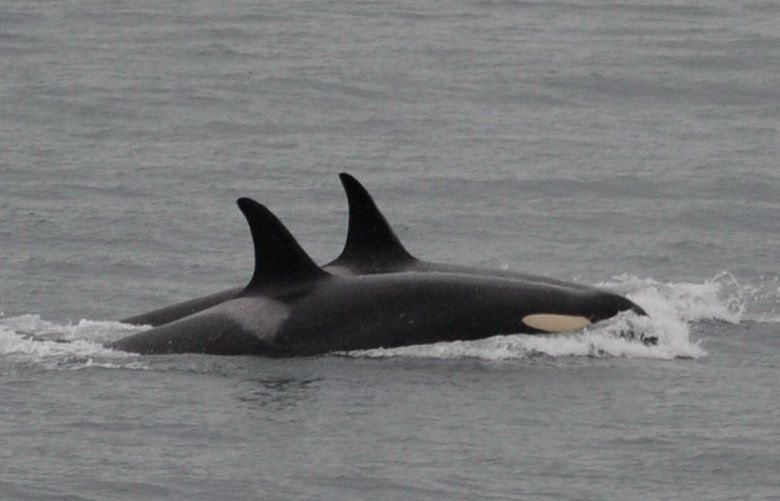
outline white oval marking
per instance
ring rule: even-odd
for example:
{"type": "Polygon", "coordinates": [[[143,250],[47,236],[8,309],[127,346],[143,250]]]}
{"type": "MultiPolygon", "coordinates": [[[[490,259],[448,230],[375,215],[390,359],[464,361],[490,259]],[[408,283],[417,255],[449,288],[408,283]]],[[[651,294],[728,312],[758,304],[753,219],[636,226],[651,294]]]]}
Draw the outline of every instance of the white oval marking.
{"type": "Polygon", "coordinates": [[[522,322],[529,327],[539,330],[551,333],[567,332],[572,331],[579,330],[591,324],[587,318],[581,316],[577,316],[554,314],[533,314],[523,317],[522,322]]]}

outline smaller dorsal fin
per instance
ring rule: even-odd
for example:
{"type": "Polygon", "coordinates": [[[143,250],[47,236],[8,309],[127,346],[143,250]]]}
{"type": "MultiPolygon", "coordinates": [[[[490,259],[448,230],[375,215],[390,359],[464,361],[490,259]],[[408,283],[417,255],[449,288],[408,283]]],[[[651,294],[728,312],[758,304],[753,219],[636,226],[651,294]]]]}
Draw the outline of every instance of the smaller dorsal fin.
{"type": "Polygon", "coordinates": [[[333,264],[339,264],[356,263],[380,267],[385,264],[416,260],[403,246],[385,218],[366,189],[353,177],[345,172],[339,175],[347,196],[349,209],[349,219],[347,239],[343,251],[333,264]]]}
{"type": "Polygon", "coordinates": [[[245,291],[267,284],[295,280],[309,280],[328,275],[308,255],[277,217],[264,206],[249,198],[241,198],[236,201],[249,225],[253,241],[255,258],[255,267],[253,276],[245,291]]]}

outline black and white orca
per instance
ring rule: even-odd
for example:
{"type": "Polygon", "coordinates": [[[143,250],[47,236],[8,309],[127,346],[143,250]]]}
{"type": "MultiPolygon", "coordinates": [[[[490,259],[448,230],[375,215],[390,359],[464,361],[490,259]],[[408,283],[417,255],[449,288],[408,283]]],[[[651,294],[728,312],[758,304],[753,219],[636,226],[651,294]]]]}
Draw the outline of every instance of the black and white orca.
{"type": "MultiPolygon", "coordinates": [[[[574,331],[626,311],[645,313],[631,301],[617,294],[593,288],[532,280],[429,268],[422,272],[401,270],[399,265],[392,274],[371,266],[371,273],[338,275],[316,265],[277,218],[265,206],[243,197],[237,202],[249,225],[255,250],[255,271],[249,284],[219,303],[165,324],[109,344],[111,348],[144,354],[199,353],[227,355],[310,356],[332,352],[411,345],[445,341],[479,339],[501,334],[537,334],[574,331]]],[[[380,228],[362,228],[363,234],[381,230],[390,243],[398,241],[385,222],[380,228]]],[[[402,259],[416,261],[410,256],[402,259]]]]}

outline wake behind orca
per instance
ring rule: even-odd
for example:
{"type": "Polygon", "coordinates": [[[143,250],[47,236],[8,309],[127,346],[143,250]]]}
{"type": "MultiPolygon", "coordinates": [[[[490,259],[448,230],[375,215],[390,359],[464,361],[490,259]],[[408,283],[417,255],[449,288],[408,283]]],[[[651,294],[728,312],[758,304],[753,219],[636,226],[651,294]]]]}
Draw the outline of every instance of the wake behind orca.
{"type": "Polygon", "coordinates": [[[629,310],[644,314],[640,308],[622,296],[593,288],[576,287],[511,278],[433,271],[425,273],[406,272],[343,276],[332,274],[316,265],[277,218],[266,207],[244,197],[237,202],[249,225],[255,250],[255,271],[249,284],[232,298],[191,315],[111,343],[108,347],[146,354],[177,353],[200,353],[230,355],[307,356],[331,352],[483,338],[501,334],[525,333],[533,334],[576,330],[629,310]]]}
{"type": "MultiPolygon", "coordinates": [[[[342,253],[334,260],[323,266],[326,271],[343,276],[406,272],[434,272],[457,273],[489,277],[498,277],[578,289],[596,291],[592,287],[538,275],[505,270],[496,270],[474,267],[422,261],[414,257],[403,245],[365,187],[349,174],[342,172],[339,176],[347,196],[349,212],[348,234],[342,253]]],[[[243,291],[244,287],[236,287],[205,296],[175,304],[123,319],[122,323],[157,326],[177,320],[237,297],[243,291]]]]}

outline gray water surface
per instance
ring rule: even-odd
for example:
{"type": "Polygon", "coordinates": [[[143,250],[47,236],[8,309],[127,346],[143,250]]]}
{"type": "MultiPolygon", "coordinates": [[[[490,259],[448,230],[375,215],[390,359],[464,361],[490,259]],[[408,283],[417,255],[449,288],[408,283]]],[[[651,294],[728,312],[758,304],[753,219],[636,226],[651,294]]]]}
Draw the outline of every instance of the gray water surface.
{"type": "Polygon", "coordinates": [[[780,5],[770,1],[706,2],[325,1],[267,2],[51,2],[0,1],[0,499],[780,499],[779,326],[780,170],[780,5]],[[104,349],[100,343],[137,331],[114,320],[246,282],[252,272],[252,251],[246,226],[233,201],[250,195],[274,210],[319,263],[336,257],[346,236],[346,205],[336,174],[346,170],[365,183],[410,251],[427,260],[519,270],[605,286],[629,296],[652,315],[640,328],[660,338],[655,348],[619,338],[624,318],[581,334],[539,338],[522,336],[285,360],[204,356],[134,356],[104,349]],[[27,334],[73,340],[71,344],[28,340],[27,334]]]}

